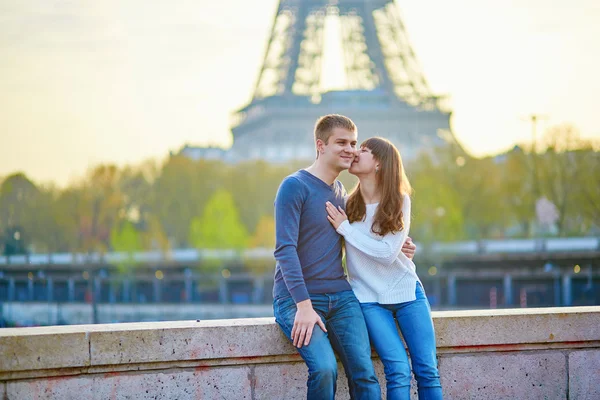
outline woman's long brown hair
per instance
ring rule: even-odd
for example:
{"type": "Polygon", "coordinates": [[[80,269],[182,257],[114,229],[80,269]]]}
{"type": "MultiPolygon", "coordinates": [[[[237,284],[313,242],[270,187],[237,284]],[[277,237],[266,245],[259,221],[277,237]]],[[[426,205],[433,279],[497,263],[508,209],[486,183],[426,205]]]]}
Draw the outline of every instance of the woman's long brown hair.
{"type": "MultiPolygon", "coordinates": [[[[381,195],[380,200],[371,230],[375,233],[383,236],[390,232],[394,233],[404,229],[402,217],[403,198],[404,194],[411,195],[412,189],[404,170],[403,164],[399,153],[395,146],[388,140],[380,137],[373,137],[363,142],[360,147],[369,149],[374,157],[379,163],[379,169],[376,175],[376,183],[381,195]]],[[[346,207],[346,212],[350,222],[363,221],[366,215],[366,206],[360,191],[360,181],[353,190],[348,199],[346,207]]]]}

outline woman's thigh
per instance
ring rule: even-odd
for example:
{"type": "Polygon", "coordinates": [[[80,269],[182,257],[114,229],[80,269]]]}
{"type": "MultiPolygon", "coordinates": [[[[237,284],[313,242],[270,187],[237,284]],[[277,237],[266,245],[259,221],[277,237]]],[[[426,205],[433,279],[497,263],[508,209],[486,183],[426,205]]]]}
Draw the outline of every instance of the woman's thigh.
{"type": "Polygon", "coordinates": [[[416,294],[417,296],[416,300],[404,304],[395,311],[395,316],[397,320],[404,339],[409,350],[413,369],[417,374],[419,367],[434,367],[437,365],[435,335],[429,303],[421,286],[417,284],[416,294]]]}
{"type": "Polygon", "coordinates": [[[361,305],[370,339],[384,365],[387,374],[390,367],[395,366],[395,369],[402,369],[405,373],[410,371],[407,354],[403,343],[400,337],[393,312],[385,307],[377,303],[362,303],[361,305]]]}

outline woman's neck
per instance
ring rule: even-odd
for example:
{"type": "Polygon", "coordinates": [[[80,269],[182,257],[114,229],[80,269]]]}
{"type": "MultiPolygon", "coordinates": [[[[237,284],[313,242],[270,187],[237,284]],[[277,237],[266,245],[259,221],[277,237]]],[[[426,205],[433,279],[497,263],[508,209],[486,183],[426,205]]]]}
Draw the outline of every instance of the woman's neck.
{"type": "Polygon", "coordinates": [[[362,178],[364,179],[360,179],[360,192],[365,204],[371,204],[379,202],[381,195],[376,182],[374,179],[368,179],[362,178]]]}

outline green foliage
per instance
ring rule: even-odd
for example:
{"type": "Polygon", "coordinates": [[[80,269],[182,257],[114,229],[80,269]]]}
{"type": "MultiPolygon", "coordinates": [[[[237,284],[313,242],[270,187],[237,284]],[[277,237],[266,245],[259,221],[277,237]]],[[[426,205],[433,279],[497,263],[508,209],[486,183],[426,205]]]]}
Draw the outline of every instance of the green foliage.
{"type": "Polygon", "coordinates": [[[231,194],[227,191],[223,189],[218,189],[209,200],[201,216],[193,218],[189,230],[189,240],[196,248],[207,249],[241,249],[245,248],[248,242],[248,234],[244,225],[240,223],[239,214],[231,194]]]}
{"type": "Polygon", "coordinates": [[[271,249],[275,247],[275,222],[272,216],[263,215],[260,219],[257,225],[254,235],[250,239],[248,248],[266,248],[271,249]]]}
{"type": "MultiPolygon", "coordinates": [[[[17,227],[22,233],[24,250],[39,252],[100,251],[114,250],[125,251],[194,247],[208,249],[274,247],[273,201],[282,178],[307,165],[272,165],[258,161],[231,165],[216,161],[194,161],[182,156],[171,156],[160,164],[152,161],[122,168],[111,165],[97,165],[82,178],[63,189],[34,183],[21,172],[0,178],[0,232],[14,232],[17,227]]],[[[600,143],[582,140],[577,129],[569,125],[559,125],[548,130],[533,153],[528,146],[519,146],[497,157],[473,158],[455,146],[433,149],[408,162],[405,154],[405,168],[414,188],[412,213],[411,236],[421,242],[507,237],[530,237],[540,235],[535,210],[536,201],[544,196],[555,205],[560,215],[552,234],[573,236],[597,234],[600,230],[600,143]]],[[[356,178],[344,171],[339,177],[349,192],[355,186],[356,178]]],[[[204,260],[203,265],[210,266],[212,260],[204,260]]],[[[257,271],[265,267],[257,264],[257,271]]]]}
{"type": "Polygon", "coordinates": [[[124,221],[120,229],[116,225],[111,232],[111,243],[112,249],[118,252],[123,252],[130,253],[141,250],[141,245],[140,236],[133,224],[129,221],[124,221]]]}
{"type": "Polygon", "coordinates": [[[127,259],[119,264],[118,268],[122,273],[126,273],[130,271],[134,264],[133,255],[134,252],[141,250],[141,245],[140,236],[133,224],[129,221],[123,221],[121,227],[115,226],[112,231],[110,237],[110,242],[114,251],[127,253],[127,259]]]}

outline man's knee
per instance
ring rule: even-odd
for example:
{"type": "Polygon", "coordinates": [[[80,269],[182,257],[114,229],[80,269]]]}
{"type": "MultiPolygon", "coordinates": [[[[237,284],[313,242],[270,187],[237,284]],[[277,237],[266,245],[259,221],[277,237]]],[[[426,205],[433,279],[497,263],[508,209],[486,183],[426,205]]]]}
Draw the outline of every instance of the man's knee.
{"type": "Polygon", "coordinates": [[[322,360],[316,365],[309,369],[309,375],[311,379],[317,379],[324,382],[335,382],[337,379],[337,363],[335,359],[331,360],[322,360]]]}

